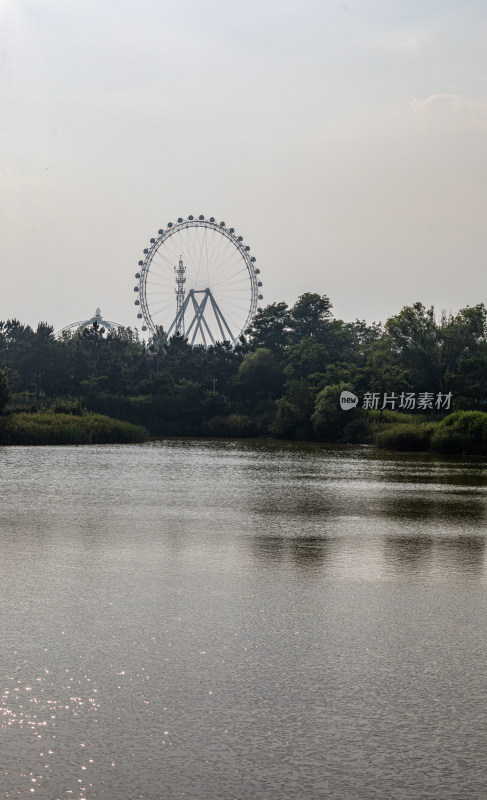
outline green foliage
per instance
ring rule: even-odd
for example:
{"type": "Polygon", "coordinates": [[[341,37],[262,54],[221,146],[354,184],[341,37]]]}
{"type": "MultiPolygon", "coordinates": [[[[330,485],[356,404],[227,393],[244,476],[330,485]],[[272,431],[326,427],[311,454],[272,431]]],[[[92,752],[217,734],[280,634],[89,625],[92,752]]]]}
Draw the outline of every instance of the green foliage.
{"type": "Polygon", "coordinates": [[[392,386],[396,393],[410,389],[409,372],[397,355],[394,344],[390,335],[386,333],[381,338],[371,342],[367,346],[362,364],[357,370],[357,389],[361,392],[377,392],[381,395],[386,392],[390,392],[392,386]]]}
{"type": "Polygon", "coordinates": [[[213,437],[236,438],[251,438],[263,435],[266,431],[264,420],[257,420],[245,415],[232,414],[225,417],[221,416],[217,416],[210,419],[203,423],[202,432],[204,436],[213,437]]]}
{"type": "Polygon", "coordinates": [[[193,414],[194,410],[190,408],[184,410],[188,413],[181,418],[181,407],[174,395],[152,395],[129,397],[104,393],[86,400],[86,405],[89,410],[145,427],[154,435],[160,436],[167,435],[176,435],[199,434],[199,428],[188,427],[187,416],[193,414]]]}
{"type": "Polygon", "coordinates": [[[254,352],[246,355],[239,367],[235,381],[235,385],[241,393],[242,397],[248,401],[262,398],[273,399],[277,397],[282,390],[284,379],[283,369],[273,352],[267,348],[259,348],[254,352]]]}
{"type": "Polygon", "coordinates": [[[289,377],[300,378],[306,378],[310,375],[322,372],[330,362],[327,347],[314,339],[309,338],[297,342],[289,347],[286,359],[287,363],[285,371],[289,377]]]}
{"type": "Polygon", "coordinates": [[[345,412],[341,409],[339,401],[340,396],[343,391],[354,392],[353,387],[345,383],[328,386],[321,390],[316,397],[315,409],[311,417],[311,421],[316,438],[325,441],[342,441],[345,428],[353,419],[361,413],[361,409],[355,409],[345,412]]]}
{"type": "Polygon", "coordinates": [[[298,438],[296,434],[301,420],[296,409],[286,397],[281,397],[276,402],[276,417],[270,428],[272,434],[278,438],[283,439],[293,439],[298,438]]]}
{"type": "Polygon", "coordinates": [[[408,369],[412,385],[428,387],[428,391],[440,391],[442,387],[441,382],[441,362],[438,329],[435,320],[433,307],[427,309],[419,302],[409,307],[404,307],[399,314],[387,320],[385,327],[392,354],[408,369]]]}
{"type": "Polygon", "coordinates": [[[368,412],[372,428],[381,427],[385,424],[409,424],[411,425],[422,424],[428,420],[424,417],[418,417],[418,415],[413,413],[408,413],[398,410],[384,409],[383,411],[373,410],[368,412]]]}
{"type": "Polygon", "coordinates": [[[431,439],[431,447],[435,452],[457,454],[466,453],[470,454],[487,455],[487,413],[476,411],[458,411],[448,416],[438,424],[431,439]]]}
{"type": "Polygon", "coordinates": [[[342,441],[345,443],[355,443],[368,444],[372,442],[372,437],[370,421],[367,414],[358,409],[354,412],[354,417],[344,426],[343,430],[342,441]]]}
{"type": "Polygon", "coordinates": [[[459,311],[457,315],[443,316],[439,326],[439,333],[441,344],[441,365],[443,376],[443,385],[445,389],[454,392],[456,400],[456,408],[460,408],[460,395],[462,395],[463,408],[473,408],[487,392],[487,311],[483,303],[474,307],[467,307],[459,311]]]}
{"type": "Polygon", "coordinates": [[[446,416],[442,421],[414,420],[413,415],[403,415],[392,412],[383,412],[391,415],[379,424],[377,417],[372,425],[374,443],[379,447],[388,449],[409,451],[418,450],[422,451],[429,450],[440,453],[453,454],[487,455],[487,413],[478,411],[459,411],[446,416]],[[397,421],[401,416],[408,417],[406,421],[397,421]]]}
{"type": "Polygon", "coordinates": [[[286,383],[284,395],[276,401],[276,414],[275,419],[270,428],[273,435],[278,438],[289,439],[303,439],[312,438],[313,434],[310,418],[313,412],[316,394],[316,387],[308,380],[302,379],[291,379],[286,383]]]}
{"type": "Polygon", "coordinates": [[[147,434],[143,428],[103,416],[91,413],[85,413],[81,416],[46,411],[34,413],[13,413],[3,418],[0,422],[0,444],[17,445],[97,444],[104,443],[128,443],[145,441],[147,434]]]}
{"type": "Polygon", "coordinates": [[[272,304],[263,309],[259,310],[255,316],[250,327],[247,332],[252,349],[262,348],[266,348],[275,353],[279,353],[283,351],[288,342],[290,327],[290,313],[286,303],[282,302],[272,304]]]}
{"type": "Polygon", "coordinates": [[[68,399],[66,400],[58,400],[51,404],[46,410],[51,411],[56,414],[69,414],[77,416],[82,416],[85,411],[84,407],[79,400],[74,400],[68,399]]]}
{"type": "Polygon", "coordinates": [[[399,423],[390,424],[376,431],[374,435],[374,442],[378,447],[386,449],[405,451],[422,451],[429,450],[431,437],[437,427],[438,423],[405,422],[399,423]]]}
{"type": "Polygon", "coordinates": [[[5,369],[0,369],[0,412],[2,412],[10,398],[10,391],[8,379],[7,370],[5,369]]]}
{"type": "Polygon", "coordinates": [[[440,425],[443,414],[429,411],[407,415],[393,411],[373,412],[356,408],[345,413],[339,408],[339,393],[353,386],[358,397],[367,392],[453,392],[453,410],[481,410],[487,407],[487,311],[483,303],[437,319],[433,310],[418,303],[404,308],[384,324],[348,323],[333,318],[329,297],[309,292],[301,295],[291,308],[284,302],[274,303],[259,311],[243,339],[234,348],[227,341],[211,347],[192,347],[181,335],[168,338],[161,328],[147,345],[129,328],[109,334],[93,327],[55,338],[52,327],[42,322],[34,329],[14,319],[0,322],[0,411],[10,397],[9,408],[48,408],[58,417],[83,418],[83,409],[147,427],[152,435],[273,435],[281,438],[371,442],[403,448],[435,447],[444,452],[484,451],[480,429],[461,423],[440,425]],[[434,430],[423,426],[436,422],[434,430]]]}
{"type": "Polygon", "coordinates": [[[301,295],[291,310],[291,321],[292,337],[293,341],[298,341],[310,338],[316,338],[319,342],[325,336],[332,319],[332,305],[328,297],[320,295],[316,293],[306,293],[301,295]]]}

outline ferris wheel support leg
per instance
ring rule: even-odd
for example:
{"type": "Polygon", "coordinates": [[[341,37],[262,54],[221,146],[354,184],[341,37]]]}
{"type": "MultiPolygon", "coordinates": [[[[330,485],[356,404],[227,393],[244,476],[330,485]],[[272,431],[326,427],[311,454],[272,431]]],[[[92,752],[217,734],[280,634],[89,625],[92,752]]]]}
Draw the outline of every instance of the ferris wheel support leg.
{"type": "Polygon", "coordinates": [[[211,301],[216,320],[218,324],[220,332],[222,338],[222,342],[225,341],[225,334],[221,323],[220,316],[216,309],[215,310],[215,305],[216,305],[212,295],[210,291],[210,301],[211,301]]]}
{"type": "MultiPolygon", "coordinates": [[[[215,345],[215,340],[212,334],[204,315],[202,315],[201,320],[201,321],[205,327],[210,340],[213,345],[215,345]]],[[[207,293],[209,294],[211,300],[211,292],[207,293]]],[[[201,328],[202,337],[203,336],[203,332],[201,328]]]]}
{"type": "Polygon", "coordinates": [[[211,302],[216,316],[221,319],[227,331],[234,346],[236,346],[236,341],[218,305],[212,295],[210,295],[211,302]]]}
{"type": "MultiPolygon", "coordinates": [[[[192,347],[199,329],[203,342],[203,344],[206,348],[206,340],[204,332],[202,327],[201,322],[203,318],[202,315],[202,311],[204,303],[204,299],[199,307],[197,314],[198,319],[192,339],[191,343],[192,347]]],[[[193,296],[193,302],[196,306],[196,300],[193,296]]]]}
{"type": "MultiPolygon", "coordinates": [[[[197,317],[197,322],[193,336],[191,341],[191,345],[193,345],[198,331],[199,329],[201,334],[205,347],[206,345],[206,341],[203,330],[202,322],[204,311],[208,298],[208,293],[206,292],[204,297],[196,313],[195,320],[197,317]]],[[[197,302],[193,294],[193,302],[196,309],[197,302]]]]}
{"type": "Polygon", "coordinates": [[[215,340],[204,316],[204,303],[205,305],[209,293],[211,298],[211,292],[207,292],[205,298],[202,302],[201,307],[196,298],[192,289],[191,293],[191,297],[195,311],[195,315],[188,329],[187,334],[188,338],[195,322],[197,323],[195,332],[191,344],[193,344],[198,330],[199,328],[205,347],[206,345],[206,339],[202,328],[201,323],[205,326],[208,336],[214,346],[215,344],[215,340]]]}
{"type": "Polygon", "coordinates": [[[191,290],[187,298],[188,302],[191,297],[195,311],[195,314],[186,332],[186,336],[189,340],[189,336],[194,325],[197,320],[198,315],[200,307],[194,296],[193,290],[191,290]]]}
{"type": "Polygon", "coordinates": [[[175,326],[177,331],[180,324],[181,318],[183,318],[190,299],[191,293],[189,293],[184,302],[181,308],[176,315],[167,332],[165,336],[169,337],[172,331],[175,326]]]}

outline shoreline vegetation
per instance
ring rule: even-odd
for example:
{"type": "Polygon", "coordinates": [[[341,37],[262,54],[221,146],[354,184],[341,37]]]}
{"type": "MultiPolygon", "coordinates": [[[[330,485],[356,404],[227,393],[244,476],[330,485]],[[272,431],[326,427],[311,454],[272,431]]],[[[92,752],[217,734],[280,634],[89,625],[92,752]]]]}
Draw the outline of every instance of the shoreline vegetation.
{"type": "Polygon", "coordinates": [[[136,443],[146,441],[149,436],[143,427],[112,419],[106,416],[83,411],[78,414],[62,413],[46,410],[31,412],[14,412],[0,416],[0,445],[67,445],[125,443],[136,443]]]}
{"type": "MultiPolygon", "coordinates": [[[[361,427],[361,436],[347,436],[335,442],[339,444],[356,444],[374,446],[380,449],[404,452],[427,452],[456,455],[487,455],[487,413],[472,411],[455,412],[438,421],[418,420],[409,414],[387,411],[382,415],[378,412],[371,412],[368,420],[361,427]]],[[[152,438],[144,427],[84,410],[74,413],[63,413],[56,410],[41,410],[33,409],[29,411],[11,411],[0,416],[0,446],[17,445],[78,445],[87,444],[140,443],[152,438]]],[[[265,438],[277,440],[277,438],[259,431],[250,418],[232,415],[212,420],[210,425],[203,425],[200,436],[207,438],[265,438]]]]}
{"type": "Polygon", "coordinates": [[[487,413],[478,411],[457,411],[444,417],[441,421],[430,421],[426,418],[422,420],[410,419],[411,415],[398,414],[382,424],[376,424],[371,443],[382,449],[411,452],[415,451],[445,454],[487,455],[487,413]],[[409,417],[403,421],[401,417],[409,417]]]}
{"type": "Polygon", "coordinates": [[[419,302],[406,307],[383,323],[347,322],[334,318],[328,297],[306,292],[291,307],[280,301],[258,311],[245,335],[233,346],[228,342],[194,348],[179,334],[168,339],[159,327],[149,343],[140,339],[137,331],[127,328],[109,332],[94,324],[55,338],[52,326],[42,322],[34,329],[14,319],[0,322],[0,444],[71,444],[145,441],[148,437],[182,436],[193,437],[259,438],[375,445],[388,450],[487,455],[487,310],[483,304],[438,316],[419,302]],[[343,391],[363,398],[368,394],[380,398],[373,409],[357,406],[342,410],[339,400],[343,391]],[[400,407],[399,398],[414,395],[452,401],[400,407]]]}

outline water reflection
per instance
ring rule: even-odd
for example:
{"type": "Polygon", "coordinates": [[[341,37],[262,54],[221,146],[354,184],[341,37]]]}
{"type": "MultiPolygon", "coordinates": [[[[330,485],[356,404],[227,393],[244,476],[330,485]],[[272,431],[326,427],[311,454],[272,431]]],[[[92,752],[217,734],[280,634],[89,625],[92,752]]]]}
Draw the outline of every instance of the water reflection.
{"type": "Polygon", "coordinates": [[[431,456],[425,459],[423,454],[408,454],[402,458],[397,454],[385,460],[379,459],[372,462],[376,476],[391,483],[432,484],[454,486],[483,487],[487,486],[487,465],[483,462],[479,463],[472,459],[462,462],[440,459],[431,456]]]}
{"type": "Polygon", "coordinates": [[[381,510],[384,515],[393,518],[413,520],[430,519],[437,521],[445,520],[462,523],[467,522],[481,521],[485,518],[486,512],[485,498],[481,495],[476,495],[471,492],[460,491],[423,493],[407,491],[403,493],[384,493],[381,498],[381,510]]]}
{"type": "Polygon", "coordinates": [[[403,535],[385,537],[384,543],[384,557],[389,567],[393,567],[399,574],[418,573],[428,570],[437,569],[456,577],[463,576],[465,577],[483,575],[486,543],[485,537],[480,535],[434,536],[424,534],[407,536],[403,535]]]}
{"type": "Polygon", "coordinates": [[[328,538],[308,537],[296,537],[290,541],[290,549],[291,557],[298,566],[306,568],[309,566],[314,567],[321,565],[324,561],[330,549],[330,542],[328,538]]]}
{"type": "Polygon", "coordinates": [[[277,536],[262,534],[247,537],[244,541],[248,550],[259,566],[269,567],[287,572],[290,578],[296,570],[305,571],[316,576],[325,574],[329,578],[369,580],[420,577],[449,582],[465,579],[484,579],[486,539],[483,535],[465,535],[461,534],[449,536],[425,533],[367,536],[277,536]]]}
{"type": "Polygon", "coordinates": [[[161,774],[166,798],[280,797],[284,800],[328,798],[375,800],[484,797],[486,662],[484,648],[486,588],[485,468],[480,463],[296,444],[175,440],[138,446],[5,448],[0,499],[0,527],[2,598],[0,715],[6,734],[1,768],[3,796],[52,798],[161,797],[161,774]]]}
{"type": "Polygon", "coordinates": [[[386,537],[384,546],[387,562],[395,564],[399,569],[412,570],[417,569],[419,564],[431,559],[434,543],[433,537],[424,535],[422,536],[415,535],[409,536],[386,537]]]}
{"type": "Polygon", "coordinates": [[[255,494],[253,502],[253,508],[255,512],[267,516],[291,515],[297,519],[306,519],[310,517],[328,517],[338,512],[340,504],[339,498],[334,491],[322,485],[312,485],[307,477],[300,477],[294,483],[274,484],[267,484],[261,492],[255,494]]]}
{"type": "Polygon", "coordinates": [[[436,549],[440,560],[444,563],[453,562],[457,569],[470,573],[472,572],[479,573],[483,572],[486,543],[485,536],[474,536],[471,535],[440,539],[436,544],[436,549]]]}
{"type": "Polygon", "coordinates": [[[278,563],[289,562],[304,569],[310,568],[315,570],[323,565],[330,551],[331,542],[329,538],[309,536],[292,536],[286,537],[280,536],[257,535],[250,538],[250,547],[253,555],[257,557],[259,563],[270,565],[278,563]]]}

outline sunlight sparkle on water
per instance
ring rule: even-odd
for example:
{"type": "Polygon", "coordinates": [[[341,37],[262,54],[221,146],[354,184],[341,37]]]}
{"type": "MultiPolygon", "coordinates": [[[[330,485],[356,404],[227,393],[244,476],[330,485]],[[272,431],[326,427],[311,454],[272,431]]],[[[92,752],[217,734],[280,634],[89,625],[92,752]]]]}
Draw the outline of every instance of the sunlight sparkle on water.
{"type": "Polygon", "coordinates": [[[345,800],[387,800],[401,792],[402,799],[483,797],[482,761],[485,713],[485,653],[487,472],[482,465],[441,463],[418,457],[391,457],[357,451],[260,442],[240,443],[173,441],[134,447],[15,449],[4,454],[22,475],[21,498],[6,469],[6,491],[0,494],[0,529],[6,601],[0,644],[5,663],[0,722],[6,733],[2,778],[8,800],[33,790],[43,800],[159,797],[161,769],[167,798],[265,797],[271,787],[280,800],[312,800],[325,794],[345,800]],[[36,583],[36,604],[21,589],[27,579],[36,583]],[[451,697],[461,710],[452,729],[451,697]],[[19,536],[23,537],[23,558],[19,563],[19,536]],[[49,791],[55,779],[64,789],[49,791]],[[404,719],[415,719],[413,734],[404,719]]]}

